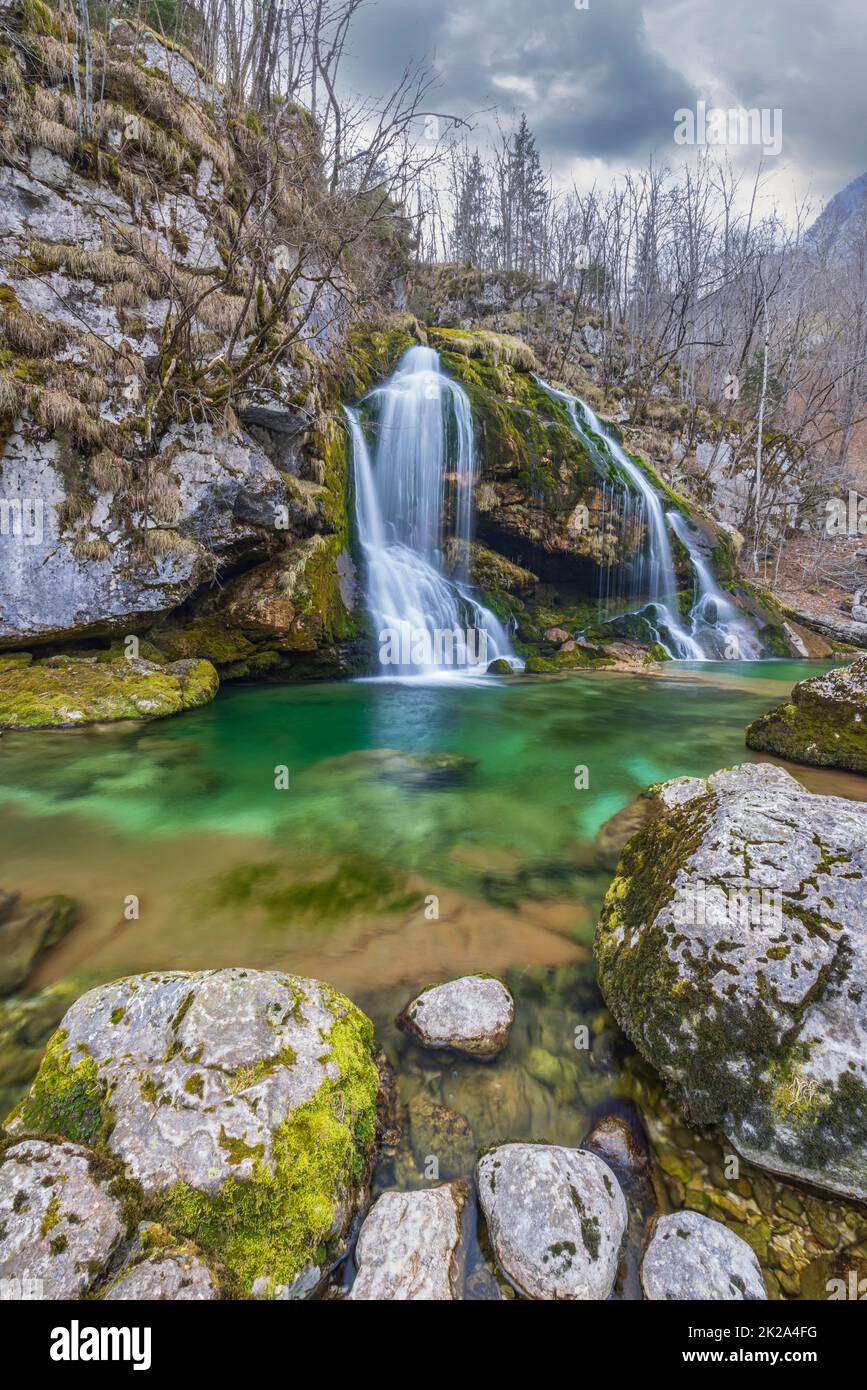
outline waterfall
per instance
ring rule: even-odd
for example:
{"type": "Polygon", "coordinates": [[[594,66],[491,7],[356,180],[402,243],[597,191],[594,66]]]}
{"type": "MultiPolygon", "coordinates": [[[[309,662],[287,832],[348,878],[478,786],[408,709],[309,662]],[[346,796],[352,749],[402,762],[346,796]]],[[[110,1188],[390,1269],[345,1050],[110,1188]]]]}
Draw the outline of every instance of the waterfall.
{"type": "Polygon", "coordinates": [[[678,511],[672,511],[667,515],[669,524],[688,552],[695,579],[695,600],[690,611],[690,623],[706,655],[720,659],[758,660],[764,656],[764,646],[752,622],[720,587],[702,550],[698,529],[678,511]]]}
{"type": "Polygon", "coordinates": [[[404,354],[393,377],[363,398],[375,419],[376,444],[372,454],[359,411],[346,406],[354,468],[357,530],[366,574],[366,597],[385,674],[434,676],[483,671],[488,663],[501,657],[517,665],[504,625],[473,596],[468,577],[477,461],[470,401],[461,387],[441,371],[438,354],[431,348],[412,347],[404,354]],[[444,549],[450,539],[456,562],[451,578],[445,572],[444,549]]]}
{"type": "Polygon", "coordinates": [[[615,531],[621,563],[603,570],[602,598],[642,601],[643,607],[633,611],[645,621],[652,640],[660,643],[671,657],[702,661],[713,659],[759,659],[765,650],[751,622],[722,591],[702,553],[698,530],[676,510],[665,512],[660,496],[643,469],[628,455],[614,435],[604,427],[591,407],[576,397],[539,382],[543,388],[566,405],[572,425],[602,475],[602,525],[615,531]],[[688,551],[695,579],[695,597],[686,620],[681,615],[669,531],[669,527],[688,551]]]}

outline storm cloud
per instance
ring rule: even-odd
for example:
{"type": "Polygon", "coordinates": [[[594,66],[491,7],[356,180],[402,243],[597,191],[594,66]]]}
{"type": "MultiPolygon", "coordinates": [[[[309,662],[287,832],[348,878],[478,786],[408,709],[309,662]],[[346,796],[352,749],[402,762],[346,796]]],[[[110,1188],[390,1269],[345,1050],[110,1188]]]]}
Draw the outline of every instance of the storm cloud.
{"type": "MultiPolygon", "coordinates": [[[[505,118],[525,110],[546,162],[562,183],[587,172],[616,172],[654,157],[676,161],[682,153],[673,143],[674,112],[704,99],[709,105],[778,108],[783,112],[784,150],[767,172],[780,189],[825,198],[866,168],[867,88],[863,73],[867,39],[867,7],[862,0],[589,0],[588,9],[576,9],[575,0],[467,0],[437,4],[422,0],[373,0],[358,16],[344,77],[356,91],[374,95],[388,90],[407,63],[428,58],[440,78],[437,106],[463,116],[476,112],[477,138],[483,140],[494,124],[493,107],[505,118]]],[[[735,163],[757,154],[735,150],[735,163]]]]}

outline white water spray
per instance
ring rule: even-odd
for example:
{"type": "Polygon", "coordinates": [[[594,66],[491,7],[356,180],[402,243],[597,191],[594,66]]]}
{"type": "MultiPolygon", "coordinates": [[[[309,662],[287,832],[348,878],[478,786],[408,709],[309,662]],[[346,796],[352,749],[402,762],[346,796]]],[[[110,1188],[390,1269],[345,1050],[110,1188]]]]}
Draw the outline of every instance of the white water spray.
{"type": "Polygon", "coordinates": [[[367,603],[382,658],[387,644],[388,675],[434,677],[483,672],[488,662],[502,657],[517,665],[503,624],[470,593],[467,570],[477,467],[471,408],[464,389],[443,373],[435,350],[417,346],[406,351],[394,375],[365,398],[375,410],[377,443],[372,457],[359,413],[347,406],[355,480],[357,529],[365,566],[367,603]],[[448,512],[458,561],[456,574],[450,579],[444,569],[445,518],[448,512]]]}

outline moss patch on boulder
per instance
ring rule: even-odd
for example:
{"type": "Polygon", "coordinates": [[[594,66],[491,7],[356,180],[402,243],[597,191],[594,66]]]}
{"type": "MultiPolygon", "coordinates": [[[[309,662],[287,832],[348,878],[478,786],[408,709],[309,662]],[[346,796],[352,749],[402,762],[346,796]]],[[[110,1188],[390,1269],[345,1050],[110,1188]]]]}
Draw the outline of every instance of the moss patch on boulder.
{"type": "Polygon", "coordinates": [[[0,673],[0,728],[27,729],[76,726],[108,721],[163,718],[208,703],[218,693],[219,677],[211,662],[203,660],[182,660],[164,666],[141,659],[112,659],[108,653],[99,657],[54,656],[25,664],[5,663],[0,673]]]}
{"type": "Polygon", "coordinates": [[[177,1241],[194,1240],[226,1289],[238,1296],[279,1296],[311,1292],[339,1258],[355,1216],[365,1199],[376,1147],[380,1078],[371,1022],[348,999],[325,984],[276,972],[235,969],[203,972],[168,972],[128,978],[90,991],[71,1007],[51,1042],[33,1085],[6,1121],[11,1132],[61,1136],[89,1146],[95,1155],[123,1164],[125,1175],[141,1192],[138,1218],[156,1221],[177,1241]]]}
{"type": "Polygon", "coordinates": [[[836,767],[863,773],[867,772],[867,657],[862,657],[851,664],[794,685],[789,700],[754,721],[746,730],[746,742],[749,747],[773,753],[793,761],[810,765],[836,767]]]}

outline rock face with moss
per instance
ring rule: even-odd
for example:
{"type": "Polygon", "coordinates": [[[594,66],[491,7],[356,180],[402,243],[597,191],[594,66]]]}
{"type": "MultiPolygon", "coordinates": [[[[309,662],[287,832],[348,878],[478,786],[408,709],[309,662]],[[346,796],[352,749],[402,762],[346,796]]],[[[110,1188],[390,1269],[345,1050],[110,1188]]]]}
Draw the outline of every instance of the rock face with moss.
{"type": "Polygon", "coordinates": [[[141,658],[56,656],[35,660],[27,653],[0,660],[0,728],[27,729],[76,726],[121,720],[147,720],[171,716],[207,703],[217,694],[220,680],[213,665],[207,660],[190,659],[161,664],[141,658]]]}
{"type": "Polygon", "coordinates": [[[627,1204],[616,1178],[603,1160],[585,1151],[542,1144],[504,1144],[484,1154],[476,1167],[479,1196],[496,1259],[506,1277],[523,1293],[533,1299],[604,1300],[613,1288],[627,1222],[627,1204]]]}
{"type": "Polygon", "coordinates": [[[748,747],[773,753],[799,763],[843,768],[862,773],[867,772],[867,657],[860,657],[850,665],[795,684],[788,701],[755,720],[745,732],[748,747]]]}
{"type": "Polygon", "coordinates": [[[659,789],[660,813],[627,844],[605,901],[595,940],[600,983],[612,1012],[640,1051],[660,1071],[694,1123],[719,1125],[743,1156],[772,1171],[863,1200],[867,1190],[867,807],[839,798],[809,794],[781,768],[748,764],[708,778],[678,778],[659,789]]]}
{"type": "Polygon", "coordinates": [[[37,1078],[6,1124],[9,1131],[60,1135],[120,1161],[126,1178],[141,1190],[140,1211],[180,1241],[193,1241],[219,1274],[225,1288],[266,1297],[297,1296],[314,1290],[342,1252],[348,1231],[365,1196],[375,1148],[379,1078],[370,1023],[349,1000],[321,983],[280,973],[229,969],[210,972],[172,972],[134,977],[92,990],[73,1004],[50,1044],[37,1078]]]}
{"type": "MultiPolygon", "coordinates": [[[[191,633],[184,655],[214,660],[232,676],[258,675],[275,667],[302,675],[340,672],[355,633],[348,547],[346,447],[339,399],[354,289],[346,272],[325,265],[335,210],[322,187],[316,125],[300,107],[281,111],[279,141],[252,112],[237,109],[184,51],[139,22],[113,20],[93,37],[93,121],[86,139],[77,127],[71,33],[41,0],[8,0],[0,45],[0,85],[4,114],[0,186],[5,216],[0,238],[0,442],[4,511],[0,550],[0,647],[60,646],[171,627],[191,633]],[[215,615],[216,595],[251,571],[269,580],[271,560],[281,575],[307,575],[290,638],[215,615]],[[255,189],[266,165],[277,170],[267,196],[269,250],[249,253],[250,220],[261,224],[255,189]],[[307,563],[310,539],[323,542],[312,569],[307,563]],[[308,244],[314,221],[316,250],[290,250],[308,244]]],[[[384,306],[401,267],[398,224],[355,247],[370,283],[382,281],[384,306]]]]}

